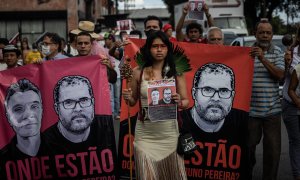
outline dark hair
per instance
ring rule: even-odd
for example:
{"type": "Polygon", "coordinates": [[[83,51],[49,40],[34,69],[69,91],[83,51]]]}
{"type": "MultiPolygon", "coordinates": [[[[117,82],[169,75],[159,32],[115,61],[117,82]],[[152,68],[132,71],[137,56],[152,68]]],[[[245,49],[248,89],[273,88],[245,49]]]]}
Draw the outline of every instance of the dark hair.
{"type": "Polygon", "coordinates": [[[86,77],[80,76],[66,76],[64,77],[58,81],[54,89],[54,102],[56,105],[59,101],[60,92],[59,92],[62,85],[67,86],[72,86],[80,84],[78,83],[83,83],[87,85],[88,87],[89,93],[92,99],[94,97],[92,87],[90,82],[86,77]]]}
{"type": "Polygon", "coordinates": [[[42,103],[42,101],[41,94],[39,89],[38,89],[36,85],[35,85],[30,81],[26,79],[20,79],[15,83],[10,85],[10,86],[7,90],[6,96],[5,99],[5,109],[7,109],[7,105],[12,95],[13,96],[15,93],[20,92],[26,92],[31,90],[35,92],[39,97],[42,103]]]}
{"type": "Polygon", "coordinates": [[[123,34],[127,34],[127,31],[122,30],[121,32],[120,30],[119,37],[120,39],[123,38],[123,36],[122,38],[123,34]]]}
{"type": "Polygon", "coordinates": [[[44,35],[44,39],[45,37],[49,37],[53,43],[57,44],[58,46],[58,52],[61,52],[61,40],[60,36],[56,33],[52,33],[48,32],[44,35]]]}
{"type": "Polygon", "coordinates": [[[203,31],[203,30],[202,26],[198,23],[194,22],[190,23],[189,23],[186,28],[186,35],[188,35],[189,30],[194,29],[195,28],[199,30],[200,35],[202,35],[203,31]]]}
{"type": "Polygon", "coordinates": [[[259,25],[262,24],[270,24],[271,26],[271,23],[267,20],[269,19],[263,18],[261,19],[260,20],[260,21],[256,23],[254,31],[254,33],[256,33],[259,25]]]}
{"type": "Polygon", "coordinates": [[[138,30],[132,30],[131,32],[130,30],[130,35],[138,35],[141,40],[142,36],[142,32],[138,30]]]}
{"type": "Polygon", "coordinates": [[[32,43],[32,49],[38,49],[38,46],[36,42],[32,43]]]}
{"type": "MultiPolygon", "coordinates": [[[[143,56],[145,63],[144,67],[149,67],[153,65],[153,62],[154,60],[151,54],[151,51],[150,51],[153,41],[157,38],[161,39],[165,45],[166,45],[168,50],[162,70],[168,65],[170,68],[169,72],[165,75],[169,78],[176,75],[176,70],[173,55],[173,46],[169,39],[164,32],[160,31],[156,31],[152,33],[151,34],[146,40],[146,41],[145,45],[141,48],[141,52],[143,56]]],[[[164,76],[163,71],[162,72],[162,76],[164,76]]]]}
{"type": "Polygon", "coordinates": [[[5,46],[9,44],[9,43],[8,39],[4,38],[0,38],[0,44],[4,44],[5,46]]]}
{"type": "MultiPolygon", "coordinates": [[[[93,41],[93,39],[91,35],[89,35],[91,34],[86,31],[84,31],[80,32],[77,36],[78,37],[81,36],[88,36],[90,39],[91,44],[93,41]]],[[[77,40],[77,39],[76,37],[76,42],[77,40]]]]}
{"type": "Polygon", "coordinates": [[[203,72],[206,71],[207,73],[211,73],[218,74],[224,72],[225,72],[230,75],[231,79],[231,86],[234,91],[235,87],[235,79],[233,70],[229,67],[224,64],[216,63],[207,63],[199,68],[196,72],[194,76],[193,85],[194,88],[197,87],[197,86],[199,83],[203,72]]]}
{"type": "Polygon", "coordinates": [[[147,21],[153,20],[157,20],[159,22],[159,26],[161,30],[163,25],[163,24],[161,19],[159,17],[152,15],[151,15],[147,16],[147,17],[144,21],[144,27],[146,30],[146,25],[147,21]]]}
{"type": "Polygon", "coordinates": [[[25,50],[30,50],[29,46],[28,39],[27,37],[24,37],[21,42],[21,49],[22,51],[25,50]],[[24,50],[23,45],[23,42],[27,43],[26,44],[26,48],[24,50]]]}

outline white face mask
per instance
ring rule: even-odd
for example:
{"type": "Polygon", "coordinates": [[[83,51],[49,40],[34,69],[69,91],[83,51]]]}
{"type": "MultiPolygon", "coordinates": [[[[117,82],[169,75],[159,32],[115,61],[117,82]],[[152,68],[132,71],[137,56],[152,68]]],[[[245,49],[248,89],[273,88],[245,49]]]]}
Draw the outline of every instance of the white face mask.
{"type": "Polygon", "coordinates": [[[51,54],[50,47],[51,46],[48,46],[42,45],[42,53],[47,56],[51,54]]]}

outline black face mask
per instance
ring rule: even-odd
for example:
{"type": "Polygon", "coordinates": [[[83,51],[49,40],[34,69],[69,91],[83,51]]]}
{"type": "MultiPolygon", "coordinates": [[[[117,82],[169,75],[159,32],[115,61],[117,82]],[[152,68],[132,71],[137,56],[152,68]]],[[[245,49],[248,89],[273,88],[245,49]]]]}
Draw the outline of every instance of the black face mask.
{"type": "Polygon", "coordinates": [[[150,35],[151,34],[158,31],[158,30],[151,29],[147,31],[145,31],[145,34],[148,38],[150,35]]]}

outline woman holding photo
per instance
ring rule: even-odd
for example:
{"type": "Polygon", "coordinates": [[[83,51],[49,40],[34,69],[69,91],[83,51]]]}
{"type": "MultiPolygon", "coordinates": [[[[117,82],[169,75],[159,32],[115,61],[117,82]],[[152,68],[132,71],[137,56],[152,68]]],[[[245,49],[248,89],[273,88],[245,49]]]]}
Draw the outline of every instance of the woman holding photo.
{"type": "Polygon", "coordinates": [[[136,179],[173,179],[171,180],[187,179],[185,170],[183,157],[176,152],[179,133],[177,119],[168,119],[157,121],[149,119],[147,109],[148,105],[147,100],[149,95],[147,94],[148,88],[148,82],[151,81],[166,79],[176,79],[176,88],[177,93],[172,94],[172,98],[177,104],[179,108],[184,109],[188,107],[189,102],[186,88],[185,77],[183,73],[178,73],[175,68],[174,59],[172,55],[173,52],[172,45],[167,37],[161,30],[153,33],[147,38],[146,43],[141,50],[144,64],[133,69],[133,77],[129,84],[129,88],[123,90],[123,97],[129,106],[134,106],[139,100],[141,104],[135,131],[134,148],[136,179]]]}

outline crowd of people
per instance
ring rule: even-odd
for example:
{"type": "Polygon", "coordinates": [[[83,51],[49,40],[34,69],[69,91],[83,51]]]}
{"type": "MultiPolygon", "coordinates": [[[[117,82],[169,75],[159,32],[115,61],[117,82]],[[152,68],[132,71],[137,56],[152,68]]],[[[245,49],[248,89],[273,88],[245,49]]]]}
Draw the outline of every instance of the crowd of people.
{"type": "MultiPolygon", "coordinates": [[[[120,120],[120,102],[122,96],[128,105],[133,106],[137,103],[141,103],[141,112],[147,105],[147,82],[162,79],[176,79],[176,93],[171,94],[171,90],[164,91],[167,100],[178,105],[179,108],[184,110],[188,108],[189,102],[184,74],[177,75],[171,47],[172,42],[202,43],[216,45],[224,45],[224,35],[221,29],[213,26],[213,21],[205,4],[203,8],[208,21],[209,29],[206,37],[203,37],[203,30],[200,24],[194,22],[187,25],[185,34],[182,30],[185,17],[190,9],[187,4],[182,11],[182,15],[176,27],[176,38],[172,36],[173,28],[170,24],[163,25],[162,21],[156,16],[148,16],[144,22],[144,32],[146,36],[146,42],[142,52],[145,62],[145,66],[133,68],[133,78],[128,87],[121,92],[121,79],[119,65],[124,55],[124,47],[129,43],[127,39],[128,35],[126,31],[121,31],[118,38],[113,32],[105,32],[103,45],[98,42],[100,35],[94,32],[95,26],[93,22],[87,21],[80,21],[77,28],[69,32],[69,43],[65,45],[62,39],[57,33],[46,33],[40,44],[33,43],[30,49],[27,37],[21,40],[21,49],[14,45],[8,43],[8,39],[0,38],[0,48],[3,54],[0,58],[0,70],[5,70],[33,63],[41,64],[45,61],[58,60],[78,56],[101,55],[101,63],[107,67],[108,82],[110,83],[112,114],[114,119],[120,120]],[[168,72],[164,72],[167,66],[168,72]]],[[[271,23],[264,19],[257,23],[255,30],[256,41],[249,53],[254,60],[254,69],[251,101],[248,122],[248,130],[247,147],[249,151],[249,179],[252,179],[252,171],[256,162],[255,155],[256,148],[263,136],[263,179],[276,179],[278,171],[281,149],[281,115],[286,126],[289,139],[289,153],[291,161],[292,172],[295,179],[300,179],[300,124],[299,120],[300,110],[300,55],[300,27],[296,35],[294,43],[285,53],[278,47],[272,44],[273,29],[271,23]],[[279,84],[284,80],[283,101],[279,95],[279,84]]],[[[146,117],[139,117],[136,126],[134,143],[135,167],[137,179],[180,179],[187,179],[184,167],[184,160],[176,151],[179,128],[176,119],[169,119],[165,121],[152,121],[146,117]]],[[[225,83],[234,81],[231,70],[221,65],[208,65],[198,70],[199,79],[193,84],[193,92],[202,91],[193,98],[196,102],[201,99],[208,102],[217,97],[227,102],[230,112],[234,95],[234,87],[227,83],[226,88],[222,87],[222,82],[210,84],[202,79],[207,78],[213,69],[222,69],[213,75],[214,83],[223,78],[225,83]]],[[[199,116],[201,121],[193,120],[197,126],[206,132],[217,132],[223,127],[225,116],[229,113],[226,112],[220,124],[210,122],[205,120],[206,114],[201,110],[210,108],[198,106],[195,102],[195,106],[188,110],[189,116],[194,117],[199,116]]],[[[129,35],[137,35],[142,39],[142,31],[132,30],[129,35]]],[[[38,154],[37,150],[32,150],[30,156],[38,154]]],[[[59,124],[58,128],[63,131],[63,124],[59,124]]],[[[71,137],[66,130],[66,136],[71,137]]],[[[37,96],[39,104],[41,99],[37,96]]],[[[153,91],[151,95],[158,92],[153,91]]]]}

